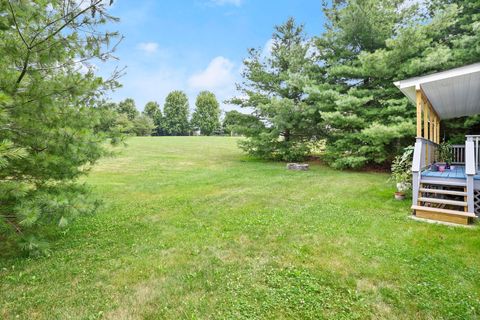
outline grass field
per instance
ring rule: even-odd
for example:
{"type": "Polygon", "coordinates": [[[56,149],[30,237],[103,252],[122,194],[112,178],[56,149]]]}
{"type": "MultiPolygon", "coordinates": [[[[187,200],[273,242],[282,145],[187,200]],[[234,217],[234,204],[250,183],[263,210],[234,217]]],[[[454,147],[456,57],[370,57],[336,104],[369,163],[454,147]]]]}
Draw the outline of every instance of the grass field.
{"type": "Polygon", "coordinates": [[[121,149],[118,157],[104,160],[96,166],[87,180],[105,201],[105,207],[95,216],[82,218],[54,242],[52,256],[38,259],[12,258],[0,260],[0,319],[272,319],[393,319],[474,319],[480,317],[480,229],[469,229],[416,222],[408,218],[410,203],[393,201],[393,187],[385,174],[336,171],[314,163],[308,172],[285,171],[284,164],[250,160],[237,149],[235,138],[211,137],[132,138],[127,149],[121,149]]]}

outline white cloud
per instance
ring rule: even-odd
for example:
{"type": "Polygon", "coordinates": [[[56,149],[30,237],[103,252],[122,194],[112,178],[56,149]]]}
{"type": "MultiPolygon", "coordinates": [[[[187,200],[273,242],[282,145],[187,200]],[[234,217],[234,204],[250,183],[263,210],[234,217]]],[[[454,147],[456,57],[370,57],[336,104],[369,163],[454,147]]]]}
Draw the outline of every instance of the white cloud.
{"type": "Polygon", "coordinates": [[[235,83],[239,81],[240,75],[240,70],[235,64],[225,57],[219,56],[210,61],[209,65],[204,70],[189,77],[187,81],[188,88],[187,93],[191,98],[192,107],[195,101],[195,98],[199,91],[206,90],[212,91],[216,96],[221,105],[222,109],[226,111],[239,108],[224,103],[224,101],[232,98],[237,95],[235,83]]]}
{"type": "Polygon", "coordinates": [[[239,7],[243,4],[243,0],[210,0],[210,3],[216,5],[220,6],[227,5],[233,5],[239,7]]]}
{"type": "Polygon", "coordinates": [[[262,51],[262,56],[265,57],[269,57],[271,54],[273,50],[274,41],[273,39],[269,39],[265,44],[262,51]]]}
{"type": "Polygon", "coordinates": [[[236,77],[233,73],[234,68],[234,64],[228,59],[222,56],[218,56],[212,60],[209,64],[206,69],[189,77],[188,83],[191,88],[197,89],[220,90],[224,89],[233,85],[236,77]]]}
{"type": "Polygon", "coordinates": [[[143,42],[139,44],[138,44],[137,48],[141,50],[147,54],[152,54],[156,52],[157,52],[159,46],[158,43],[154,42],[143,42]]]}

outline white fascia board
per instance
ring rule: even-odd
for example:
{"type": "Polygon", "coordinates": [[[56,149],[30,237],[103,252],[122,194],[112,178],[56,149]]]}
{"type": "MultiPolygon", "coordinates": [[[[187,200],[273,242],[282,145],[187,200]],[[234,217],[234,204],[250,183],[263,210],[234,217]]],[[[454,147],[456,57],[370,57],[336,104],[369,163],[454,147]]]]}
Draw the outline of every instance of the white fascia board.
{"type": "Polygon", "coordinates": [[[477,64],[473,64],[457,68],[441,72],[434,73],[429,75],[417,77],[395,82],[394,83],[399,89],[403,89],[411,87],[415,87],[419,85],[427,83],[461,76],[478,72],[480,72],[480,63],[475,63],[477,64]]]}

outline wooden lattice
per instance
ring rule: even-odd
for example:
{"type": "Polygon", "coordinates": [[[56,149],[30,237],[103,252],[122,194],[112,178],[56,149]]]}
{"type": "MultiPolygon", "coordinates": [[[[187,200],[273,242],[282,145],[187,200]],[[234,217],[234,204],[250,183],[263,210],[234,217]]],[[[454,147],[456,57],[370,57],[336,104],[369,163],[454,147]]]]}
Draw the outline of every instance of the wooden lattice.
{"type": "Polygon", "coordinates": [[[474,210],[476,215],[479,216],[480,214],[480,190],[474,190],[474,210]]]}

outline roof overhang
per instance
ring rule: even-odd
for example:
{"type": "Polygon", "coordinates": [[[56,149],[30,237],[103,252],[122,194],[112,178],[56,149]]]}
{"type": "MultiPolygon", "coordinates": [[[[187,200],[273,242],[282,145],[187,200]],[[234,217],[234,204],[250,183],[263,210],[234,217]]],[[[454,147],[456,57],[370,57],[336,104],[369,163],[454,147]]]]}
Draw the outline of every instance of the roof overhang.
{"type": "Polygon", "coordinates": [[[421,89],[430,102],[441,119],[447,119],[480,114],[480,63],[478,63],[445,71],[414,78],[398,81],[393,83],[416,105],[416,90],[421,89]]]}

